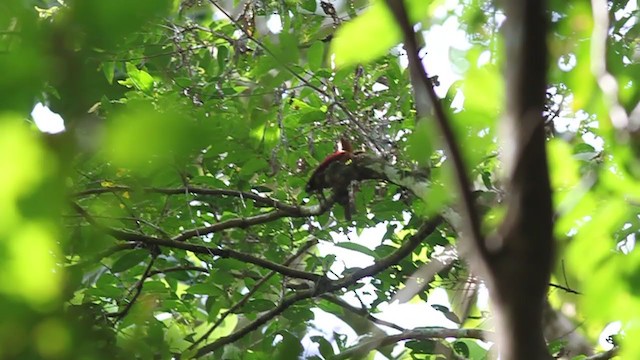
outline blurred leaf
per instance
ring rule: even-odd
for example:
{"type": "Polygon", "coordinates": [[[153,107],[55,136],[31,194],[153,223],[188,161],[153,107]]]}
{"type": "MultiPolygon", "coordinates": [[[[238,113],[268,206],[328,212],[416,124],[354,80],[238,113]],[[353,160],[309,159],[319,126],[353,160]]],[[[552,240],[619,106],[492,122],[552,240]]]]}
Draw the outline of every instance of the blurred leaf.
{"type": "Polygon", "coordinates": [[[153,78],[146,72],[142,70],[137,69],[133,64],[127,62],[126,69],[128,74],[133,84],[137,89],[142,91],[145,93],[150,94],[153,87],[153,78]]]}
{"type": "Polygon", "coordinates": [[[283,331],[278,334],[283,338],[275,346],[273,357],[274,359],[291,360],[297,360],[304,350],[301,344],[299,339],[294,335],[287,331],[283,331]]]}
{"type": "MultiPolygon", "coordinates": [[[[309,65],[310,70],[315,71],[319,70],[323,65],[325,49],[325,44],[319,41],[317,41],[312,44],[308,50],[308,55],[307,53],[309,65]]],[[[314,3],[315,5],[315,0],[314,3]]]]}
{"type": "Polygon", "coordinates": [[[301,0],[301,7],[306,10],[310,12],[314,12],[316,11],[317,3],[315,0],[301,0]]]}
{"type": "Polygon", "coordinates": [[[122,272],[129,269],[147,259],[150,258],[149,251],[144,249],[136,249],[127,252],[115,261],[111,267],[112,272],[117,273],[122,272]]]}
{"type": "Polygon", "coordinates": [[[367,11],[352,21],[345,24],[338,29],[334,38],[331,44],[331,52],[335,54],[335,61],[337,66],[344,67],[373,60],[385,54],[392,46],[397,44],[401,38],[401,33],[395,22],[392,14],[382,1],[375,1],[367,11]],[[367,34],[367,37],[363,37],[362,34],[367,34]]]}

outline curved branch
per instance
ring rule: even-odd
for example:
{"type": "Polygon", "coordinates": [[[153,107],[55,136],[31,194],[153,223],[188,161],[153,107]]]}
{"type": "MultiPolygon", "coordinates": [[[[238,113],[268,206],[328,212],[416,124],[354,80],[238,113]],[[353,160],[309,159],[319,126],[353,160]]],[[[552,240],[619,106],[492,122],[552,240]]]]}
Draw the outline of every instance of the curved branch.
{"type": "Polygon", "coordinates": [[[229,249],[215,248],[202,245],[196,245],[178,241],[163,239],[146,237],[140,240],[140,241],[146,244],[152,244],[154,245],[187,250],[195,253],[216,256],[222,258],[231,258],[256,265],[271,270],[289,277],[303,279],[313,281],[319,281],[325,277],[321,275],[295,269],[251,255],[229,249]]]}
{"type": "Polygon", "coordinates": [[[350,312],[365,318],[370,321],[374,323],[379,325],[388,327],[400,331],[406,331],[406,329],[394,323],[389,322],[378,318],[373,315],[365,308],[360,308],[353,306],[347,302],[336,296],[332,294],[324,294],[320,296],[326,300],[341,307],[350,312]]]}
{"type": "Polygon", "coordinates": [[[199,272],[208,273],[210,272],[209,269],[203,267],[195,266],[174,266],[176,267],[172,267],[161,269],[153,270],[148,276],[152,276],[160,274],[164,274],[172,272],[191,271],[195,271],[199,272]]]}
{"type": "Polygon", "coordinates": [[[434,113],[436,121],[444,138],[445,147],[452,160],[458,189],[461,196],[461,203],[464,215],[465,228],[471,237],[474,244],[481,256],[487,258],[488,251],[480,229],[480,219],[476,209],[471,189],[472,188],[463,159],[462,153],[442,104],[435,92],[433,85],[426,72],[419,56],[419,49],[412,26],[409,21],[403,1],[386,0],[386,3],[391,10],[402,32],[409,62],[416,106],[419,117],[426,117],[431,107],[434,113]]]}
{"type": "Polygon", "coordinates": [[[235,218],[208,226],[191,229],[183,232],[177,235],[172,238],[173,241],[183,242],[191,238],[210,234],[233,228],[245,228],[269,222],[291,215],[285,211],[279,210],[269,212],[244,218],[235,218]]]}
{"type": "MultiPolygon", "coordinates": [[[[113,192],[134,191],[140,191],[170,195],[182,195],[189,193],[201,195],[224,196],[232,196],[254,200],[255,202],[277,209],[268,212],[246,217],[240,217],[207,226],[186,230],[172,237],[173,241],[183,242],[193,237],[198,237],[234,228],[245,228],[270,222],[278,219],[287,217],[298,218],[319,215],[325,212],[334,204],[335,200],[333,196],[329,197],[319,205],[305,206],[291,205],[284,202],[254,193],[223,189],[212,189],[196,187],[174,188],[154,188],[154,187],[138,189],[126,186],[117,185],[109,187],[90,189],[77,193],[73,196],[80,197],[113,192]]],[[[421,172],[402,171],[391,165],[382,158],[363,153],[354,155],[353,163],[355,172],[349,166],[349,175],[354,176],[353,180],[359,181],[368,180],[382,180],[390,182],[409,190],[417,196],[421,197],[425,195],[428,189],[428,174],[421,172]]],[[[116,230],[110,228],[109,233],[121,239],[132,241],[142,241],[137,235],[116,230]]]]}
{"type": "Polygon", "coordinates": [[[123,309],[117,312],[111,313],[106,314],[105,316],[110,317],[115,317],[117,321],[122,320],[129,312],[142,292],[143,287],[146,279],[151,276],[151,269],[157,257],[157,253],[152,253],[152,256],[145,270],[140,279],[135,286],[135,290],[134,294],[131,299],[126,305],[123,309]]]}
{"type": "Polygon", "coordinates": [[[282,302],[272,309],[265,313],[249,324],[228,336],[222,337],[211,343],[200,348],[196,353],[195,357],[201,357],[226,345],[234,342],[240,339],[252,331],[256,330],[270,320],[279,315],[295,303],[313,297],[317,289],[311,289],[300,291],[289,297],[285,298],[282,302]]]}
{"type": "Polygon", "coordinates": [[[373,276],[395,264],[413,252],[426,237],[436,230],[437,226],[443,223],[443,217],[437,216],[424,222],[420,227],[417,232],[402,244],[396,251],[385,257],[377,261],[373,265],[354,271],[349,275],[341,279],[330,282],[327,287],[328,291],[334,291],[344,287],[350,286],[360,279],[373,276]]]}
{"type": "Polygon", "coordinates": [[[229,249],[215,248],[202,245],[191,244],[179,241],[158,238],[142,234],[133,233],[111,228],[96,222],[94,218],[84,209],[73,202],[72,205],[78,212],[84,216],[87,221],[102,231],[118,239],[143,243],[149,245],[161,246],[186,250],[191,251],[195,253],[213,256],[217,256],[221,258],[231,258],[263,267],[293,278],[297,278],[315,281],[319,281],[325,277],[320,275],[290,268],[267,260],[229,249]]]}
{"type": "Polygon", "coordinates": [[[442,223],[442,218],[438,217],[424,222],[416,233],[409,238],[404,244],[393,253],[375,263],[375,264],[350,274],[350,275],[338,280],[330,280],[324,277],[315,282],[313,287],[305,290],[298,290],[292,295],[284,299],[281,304],[259,317],[251,323],[228,336],[220,338],[213,342],[200,348],[196,353],[196,357],[201,357],[226,345],[234,342],[240,339],[249,333],[257,329],[268,321],[277,316],[297,302],[308,299],[351,286],[364,277],[373,276],[378,273],[397,263],[412,252],[431,232],[435,231],[436,227],[442,223]]]}
{"type": "Polygon", "coordinates": [[[116,185],[107,187],[89,189],[74,193],[72,197],[83,197],[91,195],[97,195],[106,193],[123,192],[127,191],[132,192],[139,190],[148,193],[154,193],[166,195],[183,195],[190,194],[216,196],[230,196],[245,199],[249,199],[266,206],[273,207],[277,209],[292,213],[296,213],[300,211],[299,206],[293,206],[281,201],[251,192],[246,192],[235,190],[213,188],[206,188],[189,186],[182,188],[168,188],[146,187],[140,189],[121,185],[116,185]]]}
{"type": "Polygon", "coordinates": [[[427,328],[420,328],[404,331],[399,334],[390,335],[365,341],[348,349],[330,359],[334,360],[359,358],[367,354],[367,353],[380,347],[391,345],[401,341],[410,340],[424,340],[435,339],[458,338],[469,338],[483,340],[488,339],[492,337],[492,333],[488,331],[479,329],[452,329],[437,327],[431,327],[427,328]]]}
{"type": "MultiPolygon", "coordinates": [[[[207,339],[215,329],[219,327],[229,314],[233,313],[238,309],[245,305],[250,299],[261,287],[264,284],[276,274],[275,270],[270,272],[259,280],[248,293],[244,295],[242,299],[229,308],[229,309],[222,313],[216,322],[212,325],[210,329],[191,345],[190,345],[188,349],[192,349],[194,348],[203,341],[207,339]]],[[[286,260],[281,265],[288,266],[300,257],[312,247],[318,243],[317,239],[313,239],[304,244],[298,251],[286,260]]]]}
{"type": "Polygon", "coordinates": [[[584,360],[608,360],[618,355],[620,349],[617,345],[611,349],[607,351],[600,353],[584,358],[584,360]]]}

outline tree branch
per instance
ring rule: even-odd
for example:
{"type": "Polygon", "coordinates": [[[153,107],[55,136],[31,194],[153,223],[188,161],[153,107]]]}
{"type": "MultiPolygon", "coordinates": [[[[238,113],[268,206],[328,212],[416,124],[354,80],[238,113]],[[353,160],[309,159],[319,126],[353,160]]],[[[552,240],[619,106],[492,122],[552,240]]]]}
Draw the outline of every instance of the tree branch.
{"type": "Polygon", "coordinates": [[[408,18],[403,1],[391,0],[386,0],[386,3],[391,10],[403,34],[405,47],[406,47],[414,93],[416,107],[419,117],[426,117],[432,108],[434,113],[436,121],[444,138],[444,145],[452,161],[463,212],[464,228],[468,233],[481,256],[486,257],[488,253],[480,228],[480,220],[475,205],[471,189],[471,185],[460,148],[455,138],[454,132],[448,119],[442,104],[436,93],[419,56],[419,49],[412,26],[408,18]]]}
{"type": "Polygon", "coordinates": [[[607,351],[600,353],[584,358],[584,360],[608,360],[618,355],[620,349],[617,345],[611,349],[607,351]]]}
{"type": "Polygon", "coordinates": [[[122,320],[129,312],[138,298],[142,291],[145,280],[150,277],[151,269],[157,257],[156,253],[152,253],[152,256],[145,270],[140,279],[136,284],[134,294],[130,300],[123,309],[119,311],[114,313],[109,313],[105,315],[108,317],[115,317],[117,322],[118,321],[122,320]]]}
{"type": "Polygon", "coordinates": [[[373,315],[365,308],[359,308],[351,305],[345,301],[338,297],[332,294],[324,294],[320,296],[326,300],[331,302],[343,308],[348,311],[365,318],[374,323],[379,325],[388,327],[400,331],[406,331],[406,329],[398,325],[378,318],[373,315]]]}
{"type": "Polygon", "coordinates": [[[313,288],[307,290],[299,291],[284,299],[282,302],[272,309],[268,311],[249,324],[228,336],[222,337],[213,342],[202,347],[196,352],[196,357],[201,357],[226,345],[234,342],[240,339],[249,333],[257,329],[273,318],[279,315],[294,304],[300,301],[311,298],[315,295],[317,289],[313,288]]]}
{"type": "MultiPolygon", "coordinates": [[[[244,295],[242,299],[236,303],[223,313],[207,332],[191,345],[190,345],[188,349],[192,349],[210,336],[213,331],[221,325],[228,315],[239,309],[247,303],[250,299],[261,287],[265,283],[277,273],[273,270],[259,280],[248,293],[244,295]]],[[[296,253],[284,261],[282,265],[284,266],[288,266],[300,257],[318,243],[317,239],[313,239],[304,244],[296,253]]]]}
{"type": "Polygon", "coordinates": [[[196,253],[225,258],[231,258],[263,267],[293,278],[298,278],[313,281],[318,281],[324,276],[295,269],[294,269],[266,260],[247,254],[229,249],[215,248],[202,245],[198,245],[167,239],[162,239],[142,234],[132,233],[108,227],[98,223],[85,209],[74,203],[71,204],[78,212],[84,216],[87,221],[102,231],[118,239],[143,243],[149,245],[161,246],[186,250],[196,253]]]}
{"type": "MultiPolygon", "coordinates": [[[[245,228],[270,222],[285,217],[292,215],[288,212],[280,210],[276,210],[265,213],[241,218],[236,218],[214,224],[213,225],[196,228],[185,231],[173,237],[172,241],[183,242],[189,239],[189,238],[202,236],[214,233],[233,228],[245,228]]],[[[301,217],[304,215],[297,214],[297,216],[291,216],[293,217],[301,217]]]]}
{"type": "Polygon", "coordinates": [[[371,351],[381,347],[390,345],[407,340],[424,340],[435,339],[458,338],[469,338],[483,340],[490,338],[492,334],[486,330],[476,329],[452,329],[436,327],[430,328],[420,328],[404,331],[399,334],[389,335],[382,337],[365,341],[350,348],[331,358],[333,360],[361,358],[371,351]]]}
{"type": "Polygon", "coordinates": [[[148,193],[154,193],[168,195],[190,195],[188,194],[215,196],[226,196],[237,197],[243,199],[250,199],[260,204],[271,207],[291,213],[300,213],[300,207],[290,205],[281,201],[251,192],[246,192],[235,190],[211,188],[206,188],[189,186],[182,188],[167,188],[145,187],[139,189],[127,186],[119,185],[106,187],[89,189],[74,193],[72,197],[85,197],[91,195],[97,195],[106,193],[142,191],[148,193]]]}
{"type": "Polygon", "coordinates": [[[330,280],[324,277],[315,282],[312,288],[304,290],[298,290],[292,295],[286,298],[277,306],[241,329],[228,336],[220,338],[213,342],[200,348],[196,353],[196,357],[201,357],[226,345],[234,342],[240,339],[249,333],[257,329],[268,321],[277,316],[297,302],[318,296],[354,285],[361,279],[365,277],[373,276],[380,272],[397,263],[412,252],[429,234],[433,232],[442,221],[440,217],[425,221],[414,235],[413,235],[399,248],[393,253],[370,266],[354,272],[349,275],[337,280],[330,280]]]}
{"type": "Polygon", "coordinates": [[[333,291],[350,285],[354,283],[358,280],[367,277],[371,277],[397,263],[408,255],[430,234],[436,230],[437,226],[443,223],[442,217],[438,216],[425,221],[420,227],[417,232],[404,242],[397,250],[386,257],[376,261],[373,265],[354,271],[344,278],[330,282],[328,286],[329,291],[333,291]]]}
{"type": "Polygon", "coordinates": [[[189,271],[194,271],[206,273],[209,273],[209,269],[203,267],[195,266],[175,266],[177,267],[172,267],[161,269],[159,269],[151,271],[150,276],[152,276],[160,274],[164,274],[172,272],[189,271]]]}

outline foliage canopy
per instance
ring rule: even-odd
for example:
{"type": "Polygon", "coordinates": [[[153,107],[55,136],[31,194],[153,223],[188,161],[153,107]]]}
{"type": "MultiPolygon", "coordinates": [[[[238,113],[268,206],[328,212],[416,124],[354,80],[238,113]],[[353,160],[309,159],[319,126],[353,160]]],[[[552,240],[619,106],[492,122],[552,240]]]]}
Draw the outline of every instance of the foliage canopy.
{"type": "MultiPolygon", "coordinates": [[[[434,120],[418,118],[399,27],[384,1],[352,0],[342,4],[311,0],[289,1],[63,1],[4,0],[0,5],[0,154],[0,278],[0,357],[7,358],[153,358],[274,359],[366,357],[373,349],[390,358],[486,358],[491,315],[473,301],[458,305],[462,287],[478,290],[480,281],[459,258],[455,177],[434,120]],[[355,186],[355,215],[349,224],[327,190],[327,199],[305,193],[305,185],[314,168],[329,154],[340,136],[347,136],[362,152],[355,160],[368,173],[355,186]],[[442,329],[427,323],[411,330],[376,317],[393,298],[424,306],[437,289],[446,289],[452,302],[434,309],[456,324],[456,329],[442,329]],[[39,101],[64,117],[66,131],[56,135],[40,133],[28,114],[39,101]],[[333,333],[312,320],[328,312],[346,323],[333,333]],[[362,263],[340,255],[346,252],[367,258],[362,263]],[[403,352],[393,348],[405,339],[403,352]]],[[[615,343],[627,358],[640,357],[640,343],[626,340],[640,336],[639,252],[633,247],[640,228],[640,84],[640,26],[634,1],[549,1],[549,64],[545,129],[555,212],[556,259],[548,299],[549,324],[577,324],[567,332],[547,334],[549,352],[569,357],[603,351],[597,340],[606,325],[619,320],[623,331],[615,343]]],[[[504,67],[503,9],[489,0],[431,1],[407,0],[408,17],[425,35],[425,67],[442,99],[464,157],[485,234],[493,234],[505,216],[503,174],[499,120],[505,110],[504,67]],[[451,44],[433,37],[450,32],[460,39],[451,44]],[[449,53],[430,54],[436,44],[449,53]]]]}

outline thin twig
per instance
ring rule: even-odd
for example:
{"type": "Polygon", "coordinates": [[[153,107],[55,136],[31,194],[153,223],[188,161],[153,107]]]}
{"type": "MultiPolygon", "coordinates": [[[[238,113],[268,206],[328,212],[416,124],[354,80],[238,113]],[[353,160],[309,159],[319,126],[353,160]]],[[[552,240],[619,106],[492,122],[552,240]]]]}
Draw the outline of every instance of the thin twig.
{"type": "Polygon", "coordinates": [[[373,315],[365,308],[359,308],[351,305],[345,301],[338,297],[332,294],[325,294],[320,297],[326,300],[331,302],[343,308],[348,311],[365,318],[376,324],[392,328],[399,331],[406,331],[406,329],[394,323],[389,322],[378,318],[373,315]]]}
{"type": "Polygon", "coordinates": [[[199,272],[208,273],[210,272],[209,269],[203,267],[195,266],[174,266],[176,267],[172,267],[161,269],[152,270],[149,276],[153,276],[159,274],[164,274],[172,272],[191,271],[195,271],[199,272]]]}
{"type": "Polygon", "coordinates": [[[217,350],[226,345],[234,342],[240,339],[249,333],[257,329],[273,318],[279,315],[295,303],[318,296],[352,286],[363,278],[373,276],[395,264],[410,254],[429,235],[443,222],[442,217],[437,217],[426,221],[421,225],[417,232],[404,242],[402,246],[393,253],[379,260],[375,264],[351,273],[343,278],[336,280],[330,280],[326,278],[319,279],[314,284],[315,286],[309,289],[295,291],[294,294],[286,298],[279,304],[249,324],[228,336],[220,338],[213,342],[199,349],[196,353],[196,357],[201,357],[209,353],[217,350]]]}
{"type": "Polygon", "coordinates": [[[109,313],[105,315],[108,317],[114,317],[116,321],[122,320],[129,312],[140,295],[142,291],[145,280],[150,276],[151,270],[156,258],[157,258],[157,254],[152,251],[152,256],[145,270],[140,279],[136,284],[134,294],[130,300],[123,309],[119,311],[114,313],[109,313]]]}
{"type": "Polygon", "coordinates": [[[186,250],[191,251],[195,253],[213,256],[217,256],[221,258],[231,258],[263,267],[293,278],[297,278],[309,280],[316,282],[324,277],[321,275],[290,268],[255,256],[239,252],[231,249],[215,248],[202,245],[191,244],[184,242],[167,239],[156,238],[156,237],[125,231],[108,227],[97,222],[85,209],[74,203],[71,204],[79,213],[83,215],[88,222],[95,226],[100,230],[118,239],[143,243],[149,245],[161,246],[186,250]]]}
{"type": "MultiPolygon", "coordinates": [[[[247,294],[239,301],[221,315],[216,322],[212,325],[210,329],[191,345],[190,345],[188,349],[192,349],[205,340],[220,326],[227,317],[229,315],[244,306],[259,289],[270,279],[277,273],[275,271],[271,271],[259,280],[247,294]]],[[[284,266],[288,266],[310,249],[310,248],[318,243],[317,239],[314,239],[304,244],[296,253],[284,261],[282,265],[284,266]]]]}
{"type": "Polygon", "coordinates": [[[106,187],[89,189],[75,193],[72,197],[83,197],[91,195],[97,195],[107,193],[142,191],[148,193],[155,193],[169,195],[180,195],[191,194],[211,196],[229,196],[253,200],[258,203],[281,210],[292,212],[296,212],[299,207],[293,206],[281,201],[251,192],[246,192],[234,190],[211,188],[205,188],[189,186],[178,188],[165,188],[147,187],[139,189],[127,186],[119,185],[106,187]]]}
{"type": "Polygon", "coordinates": [[[566,292],[575,294],[580,295],[581,293],[568,287],[553,283],[549,283],[549,286],[555,288],[560,289],[566,292]]]}
{"type": "MultiPolygon", "coordinates": [[[[384,150],[369,136],[369,132],[363,128],[361,122],[357,121],[355,117],[344,104],[336,100],[335,95],[331,95],[326,91],[310,82],[309,80],[305,78],[284,62],[280,60],[276,54],[251,34],[242,26],[221,6],[214,0],[207,0],[216,8],[227,17],[230,22],[237,28],[244,33],[245,36],[263,50],[274,59],[288,72],[304,84],[333,102],[346,114],[350,121],[348,122],[360,130],[360,134],[369,141],[369,145],[376,149],[379,154],[383,154],[384,150]]],[[[320,79],[316,78],[322,85],[327,86],[320,79]]]]}

